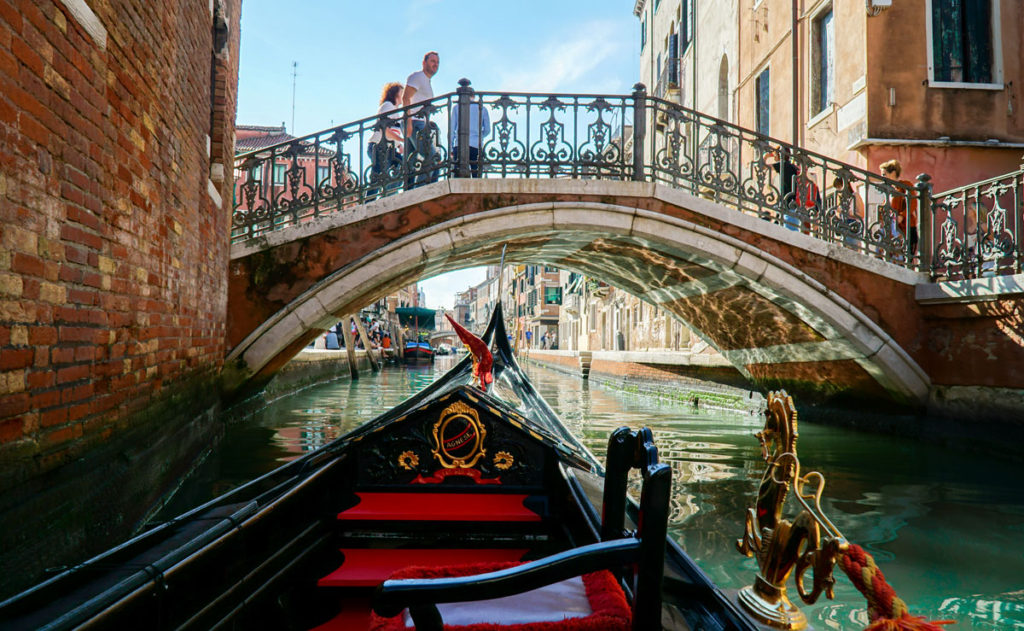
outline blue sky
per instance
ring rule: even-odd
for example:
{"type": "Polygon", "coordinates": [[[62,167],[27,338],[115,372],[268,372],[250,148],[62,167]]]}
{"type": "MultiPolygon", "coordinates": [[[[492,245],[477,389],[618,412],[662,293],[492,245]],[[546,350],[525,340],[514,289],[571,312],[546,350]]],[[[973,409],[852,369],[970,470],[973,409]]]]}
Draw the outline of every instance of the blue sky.
{"type": "MultiPolygon", "coordinates": [[[[383,83],[403,80],[419,68],[423,53],[433,49],[440,53],[440,70],[431,80],[435,95],[454,91],[460,78],[469,78],[478,90],[492,90],[628,94],[639,75],[639,25],[629,0],[520,0],[516,2],[449,0],[380,0],[368,2],[351,0],[243,0],[237,124],[278,125],[284,122],[291,134],[302,135],[375,114],[383,83]],[[293,126],[293,62],[298,62],[293,126]]],[[[480,268],[445,275],[423,282],[429,306],[451,306],[452,294],[484,279],[480,268]]]]}

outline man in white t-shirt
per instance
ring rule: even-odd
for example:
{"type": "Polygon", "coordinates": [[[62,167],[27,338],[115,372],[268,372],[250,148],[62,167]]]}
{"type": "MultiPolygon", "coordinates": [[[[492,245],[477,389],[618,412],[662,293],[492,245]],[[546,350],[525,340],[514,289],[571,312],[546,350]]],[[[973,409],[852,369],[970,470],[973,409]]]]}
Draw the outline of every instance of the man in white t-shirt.
{"type": "MultiPolygon", "coordinates": [[[[431,100],[434,96],[430,79],[437,73],[439,66],[439,54],[431,50],[423,56],[422,69],[409,75],[403,94],[403,106],[431,100]]],[[[429,132],[422,132],[428,123],[421,110],[410,110],[406,131],[407,156],[414,161],[410,166],[415,169],[415,154],[419,154],[425,165],[435,160],[433,139],[429,137],[429,132]]],[[[407,189],[419,184],[437,181],[438,173],[436,169],[427,174],[420,174],[407,179],[407,189]]]]}

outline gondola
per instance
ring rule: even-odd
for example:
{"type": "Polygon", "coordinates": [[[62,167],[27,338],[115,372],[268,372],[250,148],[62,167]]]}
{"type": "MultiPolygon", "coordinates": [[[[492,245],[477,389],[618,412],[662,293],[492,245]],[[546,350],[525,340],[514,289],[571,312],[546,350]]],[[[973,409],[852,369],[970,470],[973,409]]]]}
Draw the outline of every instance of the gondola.
{"type": "Polygon", "coordinates": [[[428,364],[434,362],[435,351],[429,342],[422,341],[418,342],[414,341],[409,341],[405,343],[404,352],[405,362],[412,364],[428,364]]]}
{"type": "Polygon", "coordinates": [[[518,365],[510,347],[498,305],[482,338],[465,338],[472,352],[429,387],[368,423],[321,448],[1,603],[0,628],[9,629],[367,629],[547,629],[759,629],[666,534],[672,469],[659,461],[650,430],[621,428],[610,436],[607,461],[601,464],[557,418],[518,365]],[[629,471],[640,470],[639,503],[627,494],[629,471]]]}

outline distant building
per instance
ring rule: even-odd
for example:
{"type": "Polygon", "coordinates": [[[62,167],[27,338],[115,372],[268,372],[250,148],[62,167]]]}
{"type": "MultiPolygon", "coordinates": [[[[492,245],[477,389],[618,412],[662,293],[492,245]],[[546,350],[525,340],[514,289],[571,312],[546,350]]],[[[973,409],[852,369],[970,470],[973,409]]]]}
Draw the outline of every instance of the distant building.
{"type": "Polygon", "coordinates": [[[970,3],[944,1],[832,0],[794,3],[789,0],[635,0],[634,12],[640,22],[641,78],[653,94],[875,173],[882,162],[895,158],[902,162],[905,179],[924,172],[931,175],[936,192],[1018,170],[1024,148],[1024,123],[1020,95],[1024,80],[1021,26],[1024,21],[1024,3],[1001,0],[980,0],[970,3]]]}
{"type": "MultiPolygon", "coordinates": [[[[236,207],[242,210],[257,208],[264,203],[268,204],[276,197],[287,191],[290,199],[305,191],[311,194],[326,187],[336,187],[339,177],[334,151],[323,147],[317,148],[306,143],[295,143],[286,149],[281,151],[272,163],[264,161],[256,163],[249,169],[236,169],[235,182],[236,207]]],[[[237,125],[236,130],[236,155],[277,146],[298,139],[286,132],[285,124],[278,126],[237,125]]]]}

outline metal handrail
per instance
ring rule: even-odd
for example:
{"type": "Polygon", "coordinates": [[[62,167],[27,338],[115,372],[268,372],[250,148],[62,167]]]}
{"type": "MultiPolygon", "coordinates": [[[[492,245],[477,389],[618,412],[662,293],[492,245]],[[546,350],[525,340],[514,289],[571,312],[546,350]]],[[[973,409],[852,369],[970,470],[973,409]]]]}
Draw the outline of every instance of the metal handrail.
{"type": "MultiPolygon", "coordinates": [[[[951,265],[945,218],[953,211],[953,191],[933,197],[927,174],[913,184],[892,180],[647,94],[641,83],[628,95],[476,92],[464,78],[456,91],[381,116],[373,116],[236,156],[232,241],[239,242],[444,178],[469,177],[602,179],[656,182],[691,192],[748,214],[892,263],[947,279],[968,276],[983,265],[963,265],[964,253],[951,265]],[[373,135],[396,123],[406,135],[403,141],[370,143],[373,135]],[[920,230],[905,217],[917,210],[920,230]],[[914,249],[917,232],[921,235],[920,253],[914,249]]],[[[1002,253],[1008,247],[1016,253],[1013,261],[1000,254],[994,273],[1014,273],[1020,270],[1020,177],[1017,173],[1014,219],[1003,238],[992,241],[1002,253]]]]}
{"type": "Polygon", "coordinates": [[[1024,231],[1024,163],[1020,170],[932,195],[934,213],[932,228],[935,247],[932,276],[960,278],[1014,274],[1024,271],[1024,249],[1021,236],[1024,231]]]}

